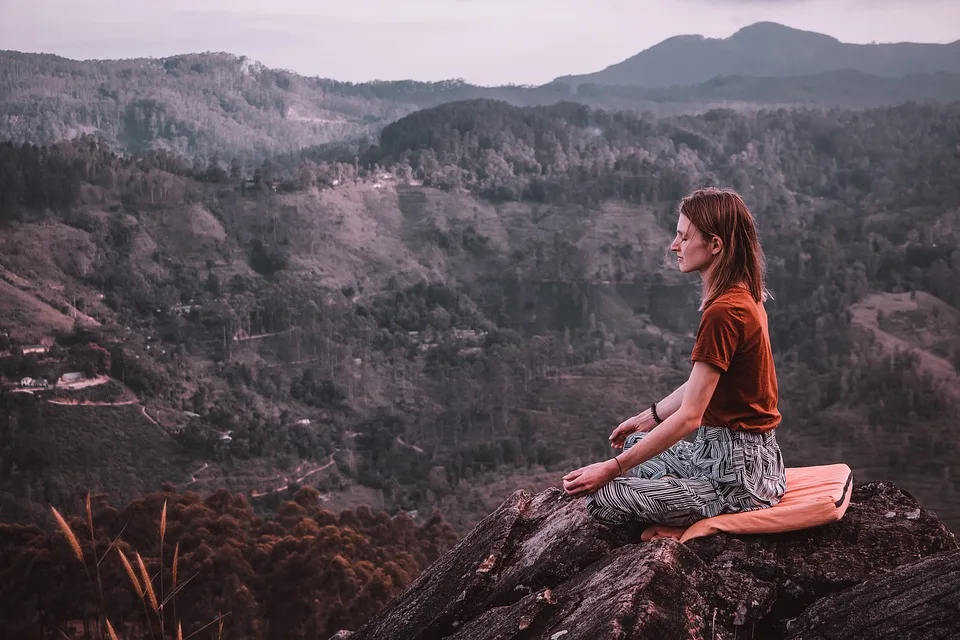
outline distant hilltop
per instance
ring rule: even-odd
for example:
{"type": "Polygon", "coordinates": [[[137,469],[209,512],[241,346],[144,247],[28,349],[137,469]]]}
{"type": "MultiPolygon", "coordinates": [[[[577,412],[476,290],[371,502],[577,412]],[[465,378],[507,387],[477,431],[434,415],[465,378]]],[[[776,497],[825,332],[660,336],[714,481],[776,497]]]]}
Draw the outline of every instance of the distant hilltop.
{"type": "Polygon", "coordinates": [[[633,86],[651,88],[699,84],[718,76],[791,77],[841,71],[855,71],[883,77],[902,77],[918,73],[960,72],[960,41],[947,44],[899,43],[881,44],[851,44],[823,34],[796,29],[772,22],[761,22],[743,28],[727,38],[717,39],[694,35],[683,35],[670,38],[624,61],[594,73],[559,77],[554,82],[574,85],[589,84],[633,86]]]}

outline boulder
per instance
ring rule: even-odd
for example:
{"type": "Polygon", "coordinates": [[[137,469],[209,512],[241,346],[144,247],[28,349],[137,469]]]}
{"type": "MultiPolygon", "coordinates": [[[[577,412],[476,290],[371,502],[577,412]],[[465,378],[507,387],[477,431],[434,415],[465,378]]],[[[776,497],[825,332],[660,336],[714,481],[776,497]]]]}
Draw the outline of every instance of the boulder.
{"type": "Polygon", "coordinates": [[[955,592],[960,594],[960,571],[932,570],[957,560],[958,541],[932,513],[920,507],[909,494],[888,483],[872,483],[855,488],[849,509],[841,522],[786,534],[758,536],[713,535],[681,544],[671,539],[640,541],[641,528],[607,527],[588,518],[581,499],[571,499],[555,487],[534,495],[518,491],[417,578],[413,584],[352,635],[350,640],[450,640],[689,638],[790,638],[891,637],[906,629],[939,629],[960,635],[955,592]],[[895,602],[911,615],[883,615],[884,621],[871,627],[871,607],[892,611],[895,602]],[[927,574],[937,576],[935,594],[922,579],[927,574]],[[910,602],[923,602],[923,607],[911,608],[910,602]]]}
{"type": "Polygon", "coordinates": [[[788,626],[787,637],[793,640],[839,640],[845,638],[856,638],[860,640],[880,640],[894,637],[900,639],[948,640],[960,637],[960,550],[933,555],[896,568],[878,577],[872,578],[854,587],[818,600],[788,626]]]}

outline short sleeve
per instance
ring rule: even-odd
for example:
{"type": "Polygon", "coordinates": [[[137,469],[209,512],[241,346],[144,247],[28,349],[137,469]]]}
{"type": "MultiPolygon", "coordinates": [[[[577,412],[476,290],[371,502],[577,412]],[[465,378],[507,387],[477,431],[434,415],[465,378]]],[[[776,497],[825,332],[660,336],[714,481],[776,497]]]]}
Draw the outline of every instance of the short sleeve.
{"type": "Polygon", "coordinates": [[[713,365],[724,371],[728,369],[740,342],[742,325],[742,320],[731,305],[720,303],[714,303],[703,312],[691,358],[693,362],[702,361],[713,365]]]}

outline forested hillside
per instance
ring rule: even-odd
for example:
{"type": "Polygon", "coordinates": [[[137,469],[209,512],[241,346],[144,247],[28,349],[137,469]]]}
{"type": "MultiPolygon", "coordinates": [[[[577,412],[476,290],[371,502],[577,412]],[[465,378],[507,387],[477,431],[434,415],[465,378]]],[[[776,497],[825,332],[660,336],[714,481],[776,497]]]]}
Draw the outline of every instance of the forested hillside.
{"type": "MultiPolygon", "coordinates": [[[[0,146],[4,231],[0,246],[7,285],[76,318],[74,331],[49,330],[58,342],[45,356],[19,354],[17,340],[38,340],[14,309],[2,320],[10,335],[4,370],[8,380],[39,376],[69,356],[72,344],[101,343],[111,354],[108,373],[131,390],[162,429],[182,449],[181,478],[155,477],[199,488],[225,486],[269,500],[278,484],[316,484],[332,501],[371,500],[391,510],[443,506],[457,526],[468,524],[516,484],[550,482],[569,467],[605,454],[605,436],[618,420],[684,379],[695,316],[696,283],[680,279],[665,254],[679,196],[700,184],[723,184],[740,189],[756,212],[769,258],[770,316],[781,380],[784,442],[793,465],[845,459],[867,476],[894,479],[939,509],[947,522],[955,522],[957,493],[948,469],[953,456],[951,380],[923,365],[925,351],[956,367],[957,225],[958,106],[907,106],[861,112],[770,111],[751,116],[724,111],[663,121],[571,105],[520,109],[494,101],[451,104],[397,121],[355,164],[317,157],[297,163],[264,163],[249,182],[216,164],[194,168],[162,152],[125,158],[88,139],[44,149],[0,146]],[[853,322],[855,306],[869,294],[927,292],[941,302],[875,312],[877,323],[853,322]],[[192,462],[209,467],[190,480],[192,462]],[[895,344],[915,345],[915,352],[888,349],[895,344]]],[[[42,395],[5,395],[3,415],[5,518],[17,518],[91,480],[89,465],[75,468],[48,447],[41,424],[49,414],[81,434],[97,422],[71,421],[65,406],[47,408],[42,395]]],[[[121,496],[128,485],[113,472],[93,478],[121,496]]]]}
{"type": "Polygon", "coordinates": [[[376,138],[381,127],[419,109],[453,101],[482,98],[505,100],[516,105],[549,105],[564,100],[611,109],[627,109],[662,116],[703,112],[717,106],[753,110],[766,106],[804,106],[860,108],[914,101],[947,101],[960,99],[960,74],[935,72],[939,67],[901,77],[888,77],[846,69],[821,73],[800,70],[792,77],[751,77],[752,71],[728,71],[693,82],[680,81],[660,88],[640,88],[629,83],[557,82],[538,87],[479,87],[457,80],[430,83],[413,81],[354,83],[307,77],[282,69],[271,69],[241,56],[216,53],[180,55],[167,58],[108,61],[75,61],[56,56],[0,51],[0,140],[46,145],[85,134],[101,136],[118,150],[131,153],[162,149],[187,157],[187,163],[236,160],[249,171],[266,158],[336,141],[348,143],[355,152],[359,140],[376,138]]]}

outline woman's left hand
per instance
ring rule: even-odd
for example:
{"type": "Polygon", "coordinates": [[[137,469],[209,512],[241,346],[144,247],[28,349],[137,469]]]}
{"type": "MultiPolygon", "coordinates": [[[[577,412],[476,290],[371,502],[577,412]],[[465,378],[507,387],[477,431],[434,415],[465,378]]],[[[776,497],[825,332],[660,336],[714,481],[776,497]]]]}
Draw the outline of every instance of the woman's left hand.
{"type": "Polygon", "coordinates": [[[598,490],[618,475],[618,466],[613,459],[589,465],[568,473],[563,479],[563,489],[569,496],[578,497],[593,493],[598,490]]]}

